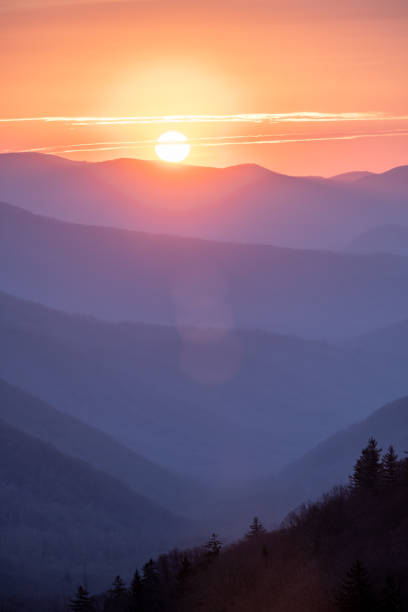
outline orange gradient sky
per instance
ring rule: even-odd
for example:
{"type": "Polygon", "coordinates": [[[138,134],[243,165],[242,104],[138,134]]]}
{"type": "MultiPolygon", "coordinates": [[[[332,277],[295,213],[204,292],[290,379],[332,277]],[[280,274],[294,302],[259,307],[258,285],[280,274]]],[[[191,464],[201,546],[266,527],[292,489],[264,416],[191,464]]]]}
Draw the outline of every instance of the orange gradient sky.
{"type": "Polygon", "coordinates": [[[402,1],[359,0],[342,2],[293,0],[284,3],[273,0],[208,0],[199,3],[182,0],[117,0],[102,2],[95,0],[2,0],[0,4],[0,62],[4,95],[0,96],[0,152],[30,150],[61,154],[71,158],[92,160],[129,156],[154,160],[154,141],[167,129],[176,129],[187,135],[192,147],[187,163],[221,166],[252,161],[285,173],[329,175],[353,169],[384,170],[395,165],[408,163],[408,4],[402,1]]]}

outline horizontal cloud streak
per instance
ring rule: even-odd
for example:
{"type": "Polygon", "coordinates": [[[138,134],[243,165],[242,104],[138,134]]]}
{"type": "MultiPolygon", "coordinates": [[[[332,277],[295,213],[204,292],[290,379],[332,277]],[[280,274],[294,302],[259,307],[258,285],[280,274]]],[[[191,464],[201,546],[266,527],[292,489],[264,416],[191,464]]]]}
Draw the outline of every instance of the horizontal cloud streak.
{"type": "Polygon", "coordinates": [[[408,115],[395,115],[379,112],[358,112],[324,113],[312,111],[312,112],[272,113],[248,113],[217,115],[173,115],[151,116],[103,117],[79,116],[80,117],[57,116],[0,118],[0,123],[42,122],[47,123],[68,123],[72,125],[122,125],[145,124],[200,123],[281,123],[303,122],[305,123],[363,121],[408,120],[408,115]]]}
{"type": "MultiPolygon", "coordinates": [[[[401,136],[408,136],[408,129],[398,129],[389,131],[384,130],[370,133],[358,133],[342,135],[326,136],[320,136],[316,137],[299,135],[286,138],[282,135],[259,134],[252,136],[248,135],[238,136],[222,136],[190,139],[189,142],[192,147],[221,147],[225,146],[283,144],[334,141],[348,141],[366,138],[401,136]]],[[[150,140],[128,141],[115,141],[95,142],[75,144],[70,144],[12,150],[8,149],[0,151],[0,153],[23,152],[39,152],[49,154],[67,154],[89,152],[140,149],[157,144],[156,140],[148,139],[150,140]]]]}

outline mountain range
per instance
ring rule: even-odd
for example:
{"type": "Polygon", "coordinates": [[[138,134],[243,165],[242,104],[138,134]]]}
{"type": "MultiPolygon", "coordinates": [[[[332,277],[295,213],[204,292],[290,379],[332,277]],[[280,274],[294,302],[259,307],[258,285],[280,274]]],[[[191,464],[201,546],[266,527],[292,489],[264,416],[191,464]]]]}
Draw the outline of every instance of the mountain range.
{"type": "Polygon", "coordinates": [[[0,294],[0,377],[74,417],[115,437],[128,447],[150,460],[213,485],[247,480],[274,472],[334,431],[370,413],[374,405],[407,393],[405,370],[395,366],[389,355],[373,354],[358,347],[341,347],[258,331],[236,330],[227,334],[215,329],[174,328],[146,324],[112,323],[51,310],[43,306],[0,294]]]}
{"type": "Polygon", "coordinates": [[[62,310],[96,316],[113,321],[139,321],[186,327],[255,328],[312,338],[340,338],[370,331],[405,318],[408,308],[408,258],[383,254],[361,255],[344,253],[280,248],[263,245],[246,245],[151,234],[61,222],[37,215],[6,204],[0,204],[0,269],[2,290],[62,310]]]}
{"type": "Polygon", "coordinates": [[[276,173],[252,164],[222,168],[178,166],[132,159],[118,159],[99,163],[78,162],[39,153],[0,154],[0,200],[23,207],[30,211],[72,222],[227,241],[271,244],[299,248],[343,248],[354,236],[385,223],[408,225],[407,199],[408,167],[403,166],[378,175],[369,173],[324,179],[317,177],[293,177],[276,173]]]}
{"type": "Polygon", "coordinates": [[[101,588],[105,580],[109,581],[119,565],[121,572],[131,573],[149,554],[163,552],[180,542],[191,543],[192,527],[185,519],[179,518],[147,499],[137,494],[118,480],[78,459],[59,452],[54,446],[11,426],[0,419],[0,533],[2,542],[0,560],[0,596],[15,595],[23,596],[40,590],[43,595],[69,593],[79,581],[87,580],[93,588],[101,588]]]}
{"type": "Polygon", "coordinates": [[[118,160],[92,164],[35,154],[0,155],[0,197],[9,203],[0,203],[0,513],[1,517],[0,592],[17,592],[23,580],[26,592],[69,593],[84,576],[96,588],[111,581],[114,570],[129,576],[138,564],[174,546],[194,545],[215,529],[228,539],[239,535],[256,512],[272,527],[293,507],[348,479],[356,455],[372,434],[384,447],[393,442],[401,455],[408,447],[408,411],[406,361],[408,354],[408,259],[403,247],[408,219],[406,193],[408,166],[380,174],[356,172],[325,179],[283,176],[251,164],[222,169],[167,166],[138,160],[118,160]]]}
{"type": "Polygon", "coordinates": [[[407,256],[408,254],[408,226],[390,225],[375,227],[357,236],[350,242],[349,249],[350,251],[362,253],[370,253],[377,252],[390,253],[407,256]]]}

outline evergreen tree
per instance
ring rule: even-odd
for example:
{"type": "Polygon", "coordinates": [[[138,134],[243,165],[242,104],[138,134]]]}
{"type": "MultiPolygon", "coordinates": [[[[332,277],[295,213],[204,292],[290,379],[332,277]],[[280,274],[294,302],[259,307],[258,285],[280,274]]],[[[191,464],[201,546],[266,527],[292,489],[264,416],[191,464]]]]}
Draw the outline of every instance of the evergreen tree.
{"type": "Polygon", "coordinates": [[[381,593],[380,599],[379,612],[402,612],[402,605],[400,589],[399,585],[393,576],[388,576],[385,583],[384,587],[381,593]]]}
{"type": "Polygon", "coordinates": [[[118,574],[114,580],[112,586],[111,592],[113,597],[115,598],[119,598],[125,594],[126,592],[126,588],[125,583],[118,574]]]}
{"type": "Polygon", "coordinates": [[[92,599],[89,595],[88,591],[81,585],[80,585],[75,595],[71,600],[69,607],[73,612],[94,612],[94,607],[92,599]]]}
{"type": "Polygon", "coordinates": [[[140,599],[140,598],[143,588],[142,580],[139,571],[136,569],[132,580],[130,584],[129,591],[129,593],[132,599],[136,600],[140,599]]]}
{"type": "Polygon", "coordinates": [[[222,544],[215,533],[213,533],[205,546],[205,549],[206,557],[211,560],[216,558],[219,556],[222,546],[222,544]]]}
{"type": "Polygon", "coordinates": [[[112,584],[112,588],[110,589],[108,598],[105,599],[104,606],[104,612],[123,612],[128,609],[128,592],[126,588],[125,583],[118,574],[114,580],[112,584]]]}
{"type": "Polygon", "coordinates": [[[251,539],[256,538],[266,533],[266,530],[262,524],[257,516],[255,516],[251,524],[247,533],[246,534],[246,538],[251,539]]]}
{"type": "Polygon", "coordinates": [[[380,458],[382,449],[379,449],[377,441],[372,437],[368,440],[368,445],[363,450],[354,467],[354,472],[351,478],[351,482],[354,489],[361,489],[372,490],[376,488],[379,483],[381,471],[381,467],[380,458]]]}
{"type": "Polygon", "coordinates": [[[157,565],[152,558],[143,566],[143,575],[142,582],[143,586],[147,588],[152,587],[158,584],[159,580],[159,574],[157,565]]]}
{"type": "Polygon", "coordinates": [[[399,476],[399,465],[398,456],[392,444],[383,458],[382,463],[382,479],[385,486],[390,486],[394,485],[397,481],[399,476]]]}
{"type": "Polygon", "coordinates": [[[336,608],[342,612],[373,612],[373,598],[368,578],[367,572],[361,562],[357,560],[348,572],[339,592],[336,599],[336,608]]]}
{"type": "Polygon", "coordinates": [[[187,577],[191,574],[192,570],[192,565],[186,554],[184,554],[181,563],[180,568],[177,574],[177,581],[180,582],[184,582],[187,577]]]}
{"type": "Polygon", "coordinates": [[[186,584],[192,572],[193,567],[187,555],[183,555],[182,562],[181,560],[180,568],[176,576],[176,585],[178,596],[184,593],[186,588],[186,584]]]}
{"type": "Polygon", "coordinates": [[[152,558],[143,567],[142,587],[143,589],[143,602],[142,609],[151,612],[155,612],[162,609],[160,587],[160,574],[157,565],[152,558]]]}

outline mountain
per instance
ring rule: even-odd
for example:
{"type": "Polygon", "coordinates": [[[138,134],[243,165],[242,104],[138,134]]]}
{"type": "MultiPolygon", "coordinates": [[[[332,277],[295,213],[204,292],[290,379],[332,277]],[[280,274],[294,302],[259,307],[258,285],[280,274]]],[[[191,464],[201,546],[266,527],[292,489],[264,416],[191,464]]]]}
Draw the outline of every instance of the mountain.
{"type": "Polygon", "coordinates": [[[356,237],[350,242],[348,250],[361,253],[372,253],[377,252],[390,253],[404,256],[408,255],[408,226],[388,225],[373,228],[356,237]]]}
{"type": "MultiPolygon", "coordinates": [[[[408,500],[408,462],[403,460],[396,465],[398,476],[385,482],[381,478],[376,467],[370,469],[375,485],[355,487],[352,491],[341,489],[327,493],[315,503],[306,503],[288,516],[279,528],[267,533],[259,521],[253,519],[246,536],[228,546],[220,547],[220,540],[213,540],[212,556],[206,548],[198,551],[180,551],[177,555],[171,554],[156,560],[156,588],[153,599],[148,590],[142,591],[147,611],[155,610],[154,603],[160,601],[162,609],[180,612],[203,612],[207,610],[273,612],[364,612],[393,612],[406,609],[408,604],[408,559],[406,553],[408,534],[407,508],[408,500]],[[182,587],[179,586],[182,568],[182,587]]],[[[114,603],[111,611],[120,612],[126,608],[114,603]]],[[[109,601],[109,593],[105,592],[105,601],[109,601]]],[[[352,460],[357,460],[359,453],[352,460]]]]}
{"type": "Polygon", "coordinates": [[[373,354],[384,354],[396,370],[404,368],[404,360],[408,355],[408,320],[406,318],[396,323],[349,339],[342,345],[373,354]]]}
{"type": "Polygon", "coordinates": [[[339,338],[365,332],[404,318],[408,310],[408,262],[406,258],[380,254],[362,255],[291,249],[260,245],[241,245],[70,224],[35,215],[3,203],[0,207],[0,262],[1,290],[63,310],[91,315],[115,321],[132,320],[180,326],[217,327],[226,329],[241,328],[258,328],[313,338],[339,338]]]}
{"type": "Polygon", "coordinates": [[[250,483],[236,488],[221,499],[215,519],[218,523],[222,532],[234,538],[242,525],[248,523],[254,515],[261,517],[266,527],[271,528],[276,527],[289,511],[311,500],[316,500],[325,492],[335,487],[348,484],[349,476],[352,472],[356,458],[371,436],[375,437],[385,452],[392,443],[402,460],[408,448],[408,395],[382,406],[363,420],[357,420],[352,424],[334,433],[283,468],[280,472],[266,478],[255,479],[250,483]]]}
{"type": "Polygon", "coordinates": [[[402,201],[406,202],[408,185],[408,166],[404,165],[393,168],[383,173],[376,174],[374,173],[364,177],[360,178],[357,184],[358,188],[374,194],[375,193],[387,197],[387,195],[392,198],[393,196],[398,198],[402,201]]]}
{"type": "Polygon", "coordinates": [[[1,421],[54,447],[62,453],[85,461],[97,469],[103,471],[121,481],[137,493],[178,514],[188,514],[201,502],[207,491],[155,464],[121,444],[111,436],[88,425],[56,409],[42,401],[5,382],[0,380],[0,417],[1,421]]]}
{"type": "Polygon", "coordinates": [[[408,224],[406,189],[401,187],[401,170],[363,178],[357,181],[285,176],[251,164],[222,168],[182,166],[131,159],[119,159],[95,163],[71,161],[53,156],[29,153],[0,154],[0,199],[34,212],[64,220],[84,224],[110,226],[119,228],[238,242],[272,244],[297,248],[340,248],[354,236],[374,226],[387,223],[408,224]],[[384,184],[384,189],[373,188],[371,180],[384,184]]]}
{"type": "Polygon", "coordinates": [[[0,377],[76,418],[108,433],[136,452],[175,471],[224,487],[275,472],[334,431],[369,413],[374,402],[382,402],[407,392],[405,370],[396,371],[389,358],[318,342],[248,330],[235,330],[228,333],[213,329],[174,328],[143,324],[109,323],[77,315],[69,315],[0,293],[0,377]]]}
{"type": "Polygon", "coordinates": [[[284,469],[277,479],[278,485],[281,491],[286,490],[286,507],[294,506],[304,500],[320,496],[324,491],[341,484],[347,484],[348,476],[352,473],[355,459],[370,437],[375,437],[385,452],[392,443],[402,459],[408,447],[408,397],[404,397],[385,405],[366,418],[331,436],[292,464],[284,469]]]}
{"type": "Polygon", "coordinates": [[[0,596],[35,594],[39,589],[43,596],[50,594],[70,593],[85,576],[92,589],[100,588],[119,571],[129,575],[146,557],[163,551],[184,541],[187,545],[191,537],[191,525],[136,493],[117,480],[81,461],[64,455],[51,446],[14,428],[0,420],[0,511],[1,521],[0,596]]]}
{"type": "Polygon", "coordinates": [[[366,171],[352,171],[332,176],[332,180],[348,183],[353,183],[363,178],[367,178],[373,176],[374,173],[366,171]]]}

